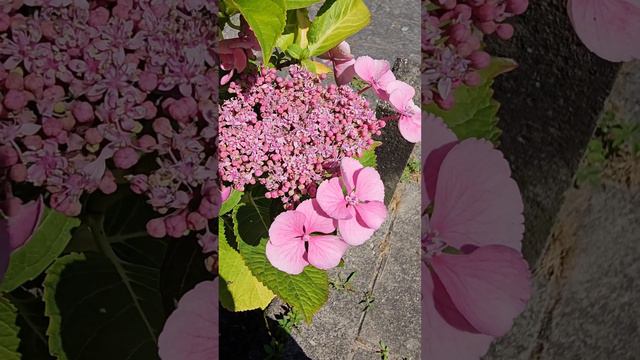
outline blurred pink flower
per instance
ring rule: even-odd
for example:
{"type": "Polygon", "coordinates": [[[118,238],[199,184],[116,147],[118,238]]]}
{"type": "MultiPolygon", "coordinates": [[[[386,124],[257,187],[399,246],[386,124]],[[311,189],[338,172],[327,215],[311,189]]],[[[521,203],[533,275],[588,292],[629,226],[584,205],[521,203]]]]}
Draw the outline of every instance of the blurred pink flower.
{"type": "Polygon", "coordinates": [[[320,58],[330,61],[334,69],[334,74],[337,85],[344,85],[349,83],[355,77],[355,70],[354,65],[356,61],[351,53],[350,45],[345,40],[337,46],[326,53],[320,56],[320,58]]]}
{"type": "Polygon", "coordinates": [[[162,360],[219,360],[218,347],[219,330],[218,303],[218,278],[213,281],[207,281],[201,282],[183,296],[179,302],[175,311],[169,316],[159,337],[158,341],[159,355],[162,360]]]}
{"type": "Polygon", "coordinates": [[[384,204],[384,187],[379,174],[374,168],[362,166],[359,161],[352,158],[343,158],[340,165],[341,176],[332,178],[321,183],[317,191],[317,200],[322,210],[332,218],[337,220],[340,235],[349,245],[360,245],[370,238],[374,231],[378,229],[387,217],[387,210],[384,204]]]}
{"type": "Polygon", "coordinates": [[[320,269],[329,269],[338,265],[348,246],[342,239],[334,235],[317,235],[313,233],[330,234],[335,231],[334,221],[324,214],[315,200],[305,200],[293,211],[287,211],[277,216],[269,230],[269,241],[266,248],[266,256],[274,267],[289,274],[300,274],[308,264],[320,269]]]}
{"type": "Polygon", "coordinates": [[[636,0],[568,0],[567,7],[574,29],[584,44],[597,55],[607,60],[615,62],[636,59],[640,59],[640,1],[636,0]]]}
{"type": "Polygon", "coordinates": [[[423,251],[422,273],[423,291],[422,357],[438,359],[477,359],[484,354],[495,337],[504,335],[511,327],[514,318],[523,311],[530,296],[529,267],[520,254],[523,225],[523,205],[517,185],[511,178],[509,166],[502,154],[487,141],[474,139],[456,141],[451,131],[442,131],[444,126],[437,118],[426,118],[425,128],[435,130],[426,136],[426,140],[433,138],[423,145],[426,150],[423,173],[427,195],[423,209],[433,206],[432,216],[423,215],[422,243],[423,251]]]}
{"type": "Polygon", "coordinates": [[[364,81],[370,85],[373,90],[380,99],[385,101],[389,100],[389,95],[386,89],[388,84],[396,80],[395,76],[391,70],[388,62],[384,60],[375,60],[368,56],[362,56],[357,59],[354,65],[354,69],[357,75],[364,81]]]}
{"type": "Polygon", "coordinates": [[[406,83],[396,80],[387,85],[386,90],[389,95],[389,101],[395,108],[399,115],[398,125],[401,135],[408,141],[414,143],[420,142],[421,138],[421,126],[422,122],[421,115],[421,110],[419,106],[415,105],[413,98],[415,94],[414,88],[406,83]]]}
{"type": "Polygon", "coordinates": [[[2,279],[7,268],[9,260],[10,254],[17,249],[21,247],[31,238],[37,227],[42,217],[44,210],[44,205],[41,197],[25,204],[21,204],[18,198],[12,197],[0,205],[0,280],[2,279]]]}

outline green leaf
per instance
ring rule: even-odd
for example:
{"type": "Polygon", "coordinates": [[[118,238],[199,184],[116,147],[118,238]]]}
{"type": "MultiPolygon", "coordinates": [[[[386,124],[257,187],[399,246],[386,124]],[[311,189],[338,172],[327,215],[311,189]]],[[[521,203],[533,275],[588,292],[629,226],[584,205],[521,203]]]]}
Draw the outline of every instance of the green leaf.
{"type": "Polygon", "coordinates": [[[286,8],[289,10],[296,9],[305,8],[315,3],[322,1],[323,0],[286,0],[286,8]]]}
{"type": "Polygon", "coordinates": [[[16,324],[17,314],[17,310],[5,297],[0,297],[0,359],[7,360],[17,360],[21,359],[21,355],[18,351],[20,341],[18,336],[19,328],[16,324]]]}
{"type": "Polygon", "coordinates": [[[220,218],[219,223],[219,271],[220,279],[225,283],[227,296],[221,296],[220,299],[223,306],[230,311],[245,311],[259,308],[264,310],[274,297],[273,293],[254,277],[241,256],[228,242],[225,235],[224,224],[220,218]]]}
{"type": "Polygon", "coordinates": [[[257,279],[265,285],[283,300],[292,306],[303,314],[307,322],[311,322],[314,315],[326,302],[328,298],[328,289],[329,285],[327,273],[311,266],[307,266],[301,274],[295,275],[291,275],[278,270],[271,265],[265,255],[267,239],[263,238],[258,245],[254,246],[248,244],[241,239],[237,239],[240,252],[246,264],[257,279]]]}
{"type": "Polygon", "coordinates": [[[56,211],[46,208],[38,228],[32,237],[26,244],[11,255],[9,266],[4,278],[0,284],[0,292],[8,292],[16,288],[25,282],[34,279],[46,269],[64,250],[71,238],[71,230],[79,225],[80,221],[76,218],[68,217],[56,211]]]}
{"type": "Polygon", "coordinates": [[[245,193],[241,202],[247,206],[240,206],[234,213],[234,220],[239,224],[238,231],[241,237],[247,242],[254,245],[258,243],[262,237],[268,237],[268,233],[270,225],[277,212],[276,205],[273,201],[264,197],[264,189],[257,188],[252,191],[245,193]]]}
{"type": "Polygon", "coordinates": [[[16,323],[20,329],[18,335],[20,339],[20,344],[18,351],[24,359],[30,359],[45,360],[54,359],[49,355],[48,342],[46,332],[48,321],[44,314],[44,302],[36,289],[26,289],[26,286],[22,286],[8,294],[4,294],[18,310],[18,317],[16,323]]]}
{"type": "Polygon", "coordinates": [[[303,59],[301,62],[302,66],[309,71],[316,74],[325,74],[330,73],[332,72],[331,68],[330,68],[323,64],[319,62],[313,61],[309,59],[303,59]]]}
{"type": "Polygon", "coordinates": [[[308,35],[309,42],[310,56],[316,56],[325,53],[352,35],[356,33],[365,27],[370,23],[371,15],[366,5],[363,0],[327,0],[321,8],[311,25],[308,35]]]}
{"type": "Polygon", "coordinates": [[[222,204],[219,212],[219,216],[221,216],[231,211],[240,201],[241,200],[244,193],[233,189],[228,199],[222,204]]]}
{"type": "Polygon", "coordinates": [[[92,213],[83,220],[101,253],[72,253],[56,260],[46,273],[44,284],[45,315],[49,318],[48,334],[50,353],[60,359],[129,359],[152,360],[158,358],[156,340],[162,327],[165,316],[160,289],[160,271],[166,252],[166,241],[152,238],[136,232],[130,233],[122,231],[136,230],[145,224],[137,217],[144,207],[118,224],[103,220],[105,215],[92,213]]]}
{"type": "Polygon", "coordinates": [[[238,9],[254,32],[262,50],[264,63],[268,63],[274,46],[285,28],[286,18],[286,9],[285,0],[262,0],[258,1],[252,0],[228,0],[227,3],[238,9]]]}
{"type": "Polygon", "coordinates": [[[373,167],[373,168],[377,167],[377,156],[375,152],[377,147],[378,147],[383,144],[381,143],[383,142],[375,141],[369,149],[363,152],[363,155],[359,158],[358,159],[362,166],[367,167],[373,167]]]}

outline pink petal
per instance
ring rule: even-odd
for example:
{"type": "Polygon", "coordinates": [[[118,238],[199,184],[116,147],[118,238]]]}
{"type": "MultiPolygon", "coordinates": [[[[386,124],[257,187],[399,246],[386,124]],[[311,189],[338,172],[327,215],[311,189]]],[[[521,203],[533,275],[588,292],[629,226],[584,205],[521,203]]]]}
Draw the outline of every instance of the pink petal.
{"type": "Polygon", "coordinates": [[[287,211],[278,215],[274,220],[269,229],[269,237],[270,242],[276,245],[279,245],[288,243],[301,241],[301,238],[304,234],[305,215],[303,213],[296,211],[287,211]]]}
{"type": "Polygon", "coordinates": [[[335,267],[340,263],[341,259],[348,247],[348,244],[336,236],[311,236],[311,237],[308,243],[308,260],[310,264],[319,269],[327,270],[335,267]]]}
{"type": "Polygon", "coordinates": [[[324,213],[315,199],[308,199],[297,206],[296,211],[304,214],[305,218],[304,225],[306,234],[309,234],[317,232],[326,234],[333,233],[336,229],[333,219],[329,217],[324,213]]]}
{"type": "Polygon", "coordinates": [[[358,215],[364,224],[369,228],[377,230],[383,223],[387,216],[387,211],[386,207],[383,202],[377,201],[369,201],[371,202],[361,203],[355,206],[356,211],[358,215]]]}
{"type": "Polygon", "coordinates": [[[36,230],[44,212],[44,205],[41,197],[36,200],[32,201],[20,206],[18,212],[12,216],[5,219],[0,219],[0,234],[4,234],[8,240],[10,251],[13,251],[24,245],[31,237],[36,230]]]}
{"type": "Polygon", "coordinates": [[[360,78],[366,82],[371,83],[378,79],[383,75],[390,71],[390,67],[388,62],[383,60],[375,60],[368,56],[364,56],[357,58],[354,66],[355,72],[360,78]]]}
{"type": "Polygon", "coordinates": [[[514,318],[524,310],[531,293],[530,276],[527,263],[522,257],[520,252],[508,247],[499,245],[492,245],[479,248],[467,255],[456,255],[442,254],[435,256],[432,260],[432,267],[444,286],[456,308],[473,327],[482,333],[498,337],[504,335],[511,328],[514,318]]]}
{"type": "Polygon", "coordinates": [[[463,331],[456,328],[447,323],[436,309],[434,301],[434,282],[431,272],[423,263],[422,268],[422,340],[421,359],[427,359],[450,360],[476,360],[486,353],[493,339],[491,336],[463,331]]]}
{"type": "Polygon", "coordinates": [[[158,339],[159,356],[163,360],[215,360],[219,359],[218,350],[219,321],[218,316],[218,280],[200,282],[196,287],[185,294],[179,302],[176,309],[168,318],[158,339]]]}
{"type": "Polygon", "coordinates": [[[355,175],[357,171],[363,168],[362,164],[357,160],[352,158],[343,158],[340,164],[341,176],[343,182],[345,186],[347,193],[351,193],[355,187],[356,178],[355,175]]]}
{"type": "Polygon", "coordinates": [[[454,146],[444,159],[439,171],[435,193],[434,209],[430,224],[448,244],[459,249],[464,245],[471,244],[478,246],[500,244],[519,250],[524,229],[523,222],[523,204],[517,184],[510,176],[510,167],[501,152],[493,148],[492,144],[484,140],[468,139],[454,146]]]}
{"type": "Polygon", "coordinates": [[[333,219],[345,219],[352,218],[353,216],[346,203],[339,178],[332,178],[321,183],[317,190],[316,199],[324,212],[333,219]]]}
{"type": "Polygon", "coordinates": [[[338,227],[339,233],[343,240],[350,245],[355,246],[361,245],[369,239],[373,234],[376,230],[367,227],[358,216],[354,216],[353,218],[344,220],[338,220],[338,227]]]}
{"type": "Polygon", "coordinates": [[[584,44],[597,55],[609,61],[628,61],[634,59],[640,59],[640,2],[627,0],[569,0],[567,4],[568,12],[576,32],[584,44]]]}
{"type": "Polygon", "coordinates": [[[413,104],[413,98],[415,94],[415,89],[411,86],[404,82],[397,80],[391,82],[387,85],[385,89],[389,96],[389,101],[394,107],[398,112],[404,112],[406,107],[411,104],[413,104]]]}
{"type": "Polygon", "coordinates": [[[412,109],[413,113],[411,116],[401,116],[398,123],[398,127],[401,134],[406,140],[413,143],[417,143],[421,141],[421,127],[422,123],[421,118],[420,108],[416,105],[412,105],[412,109]]]}
{"type": "Polygon", "coordinates": [[[279,270],[293,275],[300,274],[309,263],[305,258],[306,253],[305,243],[302,239],[295,241],[285,242],[279,245],[275,245],[272,241],[269,241],[266,246],[266,256],[272,265],[279,270]]]}
{"type": "Polygon", "coordinates": [[[378,172],[374,168],[369,167],[359,170],[355,175],[355,192],[359,201],[375,201],[384,202],[384,185],[378,172]]]}
{"type": "Polygon", "coordinates": [[[431,114],[423,113],[423,122],[425,126],[422,136],[421,149],[423,162],[422,201],[424,210],[428,207],[435,196],[435,191],[437,179],[441,164],[445,156],[451,149],[457,139],[456,135],[447,127],[441,119],[431,114]],[[449,143],[449,146],[435,152],[435,150],[440,148],[449,143]]]}
{"type": "Polygon", "coordinates": [[[333,61],[334,69],[334,74],[336,81],[337,85],[345,85],[351,82],[355,76],[355,67],[354,69],[355,59],[344,61],[333,61]]]}

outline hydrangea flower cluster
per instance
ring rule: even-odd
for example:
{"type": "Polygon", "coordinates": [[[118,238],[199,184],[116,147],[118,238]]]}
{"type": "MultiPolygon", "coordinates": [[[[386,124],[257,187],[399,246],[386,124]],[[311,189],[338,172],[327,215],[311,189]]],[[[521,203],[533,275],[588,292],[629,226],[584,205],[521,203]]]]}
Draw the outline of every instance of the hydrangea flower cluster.
{"type": "Polygon", "coordinates": [[[275,69],[260,68],[258,77],[243,88],[235,82],[230,83],[229,92],[235,96],[227,100],[220,106],[219,127],[219,171],[221,180],[232,185],[236,190],[243,191],[247,185],[261,184],[266,186],[266,198],[279,198],[289,210],[305,195],[315,195],[316,187],[326,176],[327,172],[334,171],[342,158],[359,156],[373,144],[372,136],[379,135],[386,122],[378,119],[366,100],[347,86],[323,85],[324,75],[318,76],[294,65],[288,68],[289,77],[279,77],[275,69]]]}
{"type": "Polygon", "coordinates": [[[326,270],[337,266],[349,246],[357,246],[366,242],[382,224],[387,216],[387,210],[384,204],[384,187],[379,174],[374,168],[362,166],[355,158],[343,158],[340,164],[340,176],[325,180],[318,189],[317,197],[303,201],[295,209],[284,212],[277,216],[269,230],[269,241],[266,247],[266,255],[273,266],[280,270],[294,275],[302,272],[307,265],[326,270]]]}
{"type": "Polygon", "coordinates": [[[422,286],[422,332],[423,336],[422,359],[476,359],[481,357],[495,338],[503,335],[511,328],[514,318],[523,311],[531,294],[530,273],[520,251],[524,225],[522,200],[516,183],[510,176],[509,166],[503,155],[486,140],[470,139],[459,141],[440,119],[428,116],[424,122],[426,135],[423,144],[422,286]]]}
{"type": "Polygon", "coordinates": [[[477,71],[488,66],[490,62],[490,55],[482,50],[482,42],[485,35],[496,34],[500,39],[509,40],[513,35],[514,27],[504,21],[510,18],[524,13],[528,6],[528,0],[422,0],[423,11],[422,16],[422,103],[427,104],[434,102],[444,109],[449,109],[454,105],[453,90],[462,84],[473,86],[478,85],[481,80],[477,71]]]}
{"type": "Polygon", "coordinates": [[[122,176],[129,181],[133,191],[147,196],[149,203],[164,217],[152,221],[148,227],[150,235],[180,237],[189,230],[202,231],[214,214],[215,148],[218,74],[213,50],[218,33],[216,1],[196,0],[162,1],[158,0],[72,1],[26,0],[5,5],[0,18],[0,97],[0,181],[26,182],[47,190],[51,207],[70,216],[77,216],[81,210],[80,196],[100,190],[108,195],[116,190],[116,179],[122,176]],[[145,171],[138,171],[136,165],[144,158],[157,160],[144,165],[145,171]]]}

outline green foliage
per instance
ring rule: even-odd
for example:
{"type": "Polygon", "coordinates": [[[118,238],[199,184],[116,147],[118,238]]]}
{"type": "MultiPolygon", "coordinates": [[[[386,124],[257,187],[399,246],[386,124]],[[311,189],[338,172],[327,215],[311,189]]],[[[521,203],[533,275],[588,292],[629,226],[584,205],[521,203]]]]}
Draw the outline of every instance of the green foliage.
{"type": "Polygon", "coordinates": [[[383,360],[388,360],[389,358],[389,347],[383,342],[385,341],[380,340],[379,343],[379,349],[376,353],[380,354],[380,359],[383,360]]]}
{"type": "Polygon", "coordinates": [[[19,329],[16,324],[17,314],[17,310],[5,297],[0,297],[0,359],[7,360],[17,360],[21,359],[21,355],[18,351],[20,340],[18,336],[19,329]]]}
{"type": "Polygon", "coordinates": [[[243,16],[251,28],[254,32],[259,43],[263,54],[263,62],[268,63],[273,49],[278,39],[284,30],[286,22],[286,5],[285,0],[262,0],[258,1],[252,0],[225,0],[225,3],[229,5],[232,9],[237,9],[243,16]]]}
{"type": "Polygon", "coordinates": [[[48,320],[44,314],[44,303],[42,300],[40,291],[33,288],[25,290],[29,284],[20,287],[9,294],[4,294],[18,310],[18,315],[16,323],[20,329],[19,333],[20,343],[18,350],[23,359],[30,359],[45,360],[54,359],[49,355],[48,340],[46,335],[46,331],[48,324],[48,320]]]}
{"type": "Polygon", "coordinates": [[[371,14],[363,0],[327,0],[323,5],[312,23],[308,33],[310,56],[316,56],[325,53],[365,27],[370,23],[371,14]]]}
{"type": "Polygon", "coordinates": [[[382,143],[378,141],[375,141],[370,148],[363,152],[363,155],[357,160],[365,167],[371,167],[376,168],[377,166],[377,159],[376,150],[382,143]]]}
{"type": "Polygon", "coordinates": [[[419,160],[414,158],[415,157],[411,157],[407,163],[407,164],[403,170],[403,172],[401,176],[401,180],[404,181],[408,181],[414,179],[420,172],[421,164],[419,160]]]}
{"type": "Polygon", "coordinates": [[[490,66],[480,72],[482,79],[482,83],[476,87],[460,86],[454,91],[455,105],[451,110],[442,110],[434,103],[425,106],[424,110],[441,117],[456,135],[461,139],[473,137],[487,139],[493,142],[497,142],[501,133],[497,126],[498,120],[497,115],[500,105],[493,97],[494,92],[492,88],[493,82],[496,76],[514,69],[516,65],[511,59],[493,58],[490,66]]]}
{"type": "Polygon", "coordinates": [[[343,278],[340,272],[336,275],[336,279],[330,281],[330,286],[334,289],[338,291],[353,291],[351,281],[357,272],[353,271],[348,274],[345,278],[343,278]]]}
{"type": "Polygon", "coordinates": [[[322,1],[323,0],[286,0],[286,8],[289,10],[296,9],[305,8],[315,3],[322,1]]]}
{"type": "Polygon", "coordinates": [[[245,311],[259,308],[264,310],[271,301],[275,295],[259,281],[252,274],[238,251],[231,247],[226,238],[223,220],[219,219],[219,269],[220,281],[224,283],[223,287],[225,288],[224,295],[220,297],[221,302],[224,307],[231,311],[245,311]]]}
{"type": "Polygon", "coordinates": [[[363,294],[363,298],[357,303],[363,306],[362,311],[363,312],[367,312],[372,306],[375,301],[375,297],[371,291],[365,291],[363,294]]]}
{"type": "Polygon", "coordinates": [[[0,292],[7,292],[11,291],[27,281],[34,279],[44,271],[63,251],[71,238],[71,230],[79,225],[80,221],[75,218],[68,217],[56,211],[46,208],[41,221],[36,231],[30,240],[22,247],[11,254],[9,266],[4,278],[0,284],[0,292]]]}

